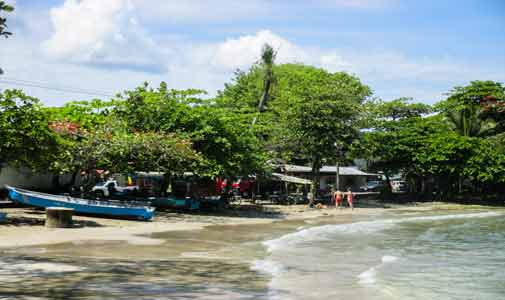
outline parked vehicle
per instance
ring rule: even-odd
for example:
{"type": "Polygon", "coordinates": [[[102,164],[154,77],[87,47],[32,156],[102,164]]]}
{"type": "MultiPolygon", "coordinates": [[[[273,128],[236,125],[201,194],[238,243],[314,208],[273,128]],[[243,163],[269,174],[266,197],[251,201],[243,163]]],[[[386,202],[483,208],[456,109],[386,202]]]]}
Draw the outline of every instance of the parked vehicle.
{"type": "Polygon", "coordinates": [[[385,188],[385,183],[381,181],[368,181],[366,184],[366,185],[360,187],[360,191],[369,192],[377,192],[385,188]]]}
{"type": "Polygon", "coordinates": [[[8,186],[9,194],[9,198],[14,201],[24,204],[42,208],[53,207],[62,207],[74,209],[75,213],[81,213],[105,216],[106,217],[123,217],[141,220],[150,220],[154,214],[155,208],[151,207],[145,203],[108,200],[92,200],[56,195],[41,193],[8,186]]]}
{"type": "Polygon", "coordinates": [[[392,191],[395,192],[406,192],[407,190],[407,184],[405,181],[401,180],[395,180],[391,182],[392,191]]]}
{"type": "Polygon", "coordinates": [[[108,181],[98,183],[92,188],[92,192],[99,197],[108,197],[116,195],[121,196],[129,193],[138,191],[139,189],[140,188],[136,185],[132,186],[119,186],[119,185],[116,180],[106,180],[108,181]]]}

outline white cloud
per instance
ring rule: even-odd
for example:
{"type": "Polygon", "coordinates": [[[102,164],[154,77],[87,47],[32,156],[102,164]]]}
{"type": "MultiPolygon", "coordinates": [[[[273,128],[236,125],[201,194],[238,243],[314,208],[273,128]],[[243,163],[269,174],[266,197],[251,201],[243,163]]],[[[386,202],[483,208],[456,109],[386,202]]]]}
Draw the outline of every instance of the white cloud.
{"type": "MultiPolygon", "coordinates": [[[[423,99],[433,99],[435,94],[447,91],[456,84],[462,84],[477,78],[481,79],[504,80],[504,74],[498,68],[470,65],[446,58],[411,58],[399,52],[371,49],[357,51],[306,45],[301,44],[275,32],[267,29],[212,41],[202,42],[191,36],[176,39],[170,38],[169,34],[151,35],[142,18],[146,6],[155,13],[171,18],[198,18],[198,14],[207,14],[217,18],[225,18],[242,14],[242,7],[230,3],[229,16],[214,13],[228,2],[223,0],[198,2],[203,8],[195,10],[196,0],[182,1],[107,0],[66,0],[62,6],[51,9],[49,16],[52,24],[36,23],[37,30],[32,26],[24,27],[33,33],[20,32],[0,48],[0,64],[9,77],[80,87],[84,89],[98,89],[111,93],[133,88],[146,80],[155,85],[164,80],[173,88],[200,88],[208,90],[212,94],[230,80],[234,70],[238,68],[245,70],[259,59],[262,46],[268,42],[278,51],[277,63],[300,62],[326,68],[331,71],[344,71],[355,74],[377,91],[378,95],[389,99],[398,96],[414,96],[423,99]],[[42,51],[46,56],[40,54],[39,39],[46,39],[42,44],[42,51]]],[[[73,99],[84,99],[92,97],[58,93],[47,90],[27,88],[30,93],[53,105],[73,99]]],[[[267,1],[249,1],[251,14],[263,8],[267,1]]],[[[19,18],[26,18],[28,24],[33,24],[34,14],[25,14],[19,18]]],[[[351,1],[355,5],[382,1],[351,1]]],[[[345,1],[332,0],[332,4],[343,5],[345,1]]]]}
{"type": "Polygon", "coordinates": [[[320,56],[320,65],[329,70],[337,71],[348,70],[352,70],[353,66],[350,62],[346,61],[342,56],[335,53],[327,53],[329,54],[324,54],[320,56]]]}
{"type": "Polygon", "coordinates": [[[50,14],[53,30],[52,34],[42,45],[45,54],[49,57],[56,60],[64,60],[76,63],[86,63],[97,66],[121,69],[144,69],[151,72],[162,72],[164,67],[157,64],[162,52],[156,47],[156,43],[151,39],[137,20],[133,12],[132,4],[125,0],[110,0],[106,1],[96,0],[66,0],[62,6],[51,9],[50,14]]]}
{"type": "Polygon", "coordinates": [[[305,60],[307,56],[304,50],[278,35],[275,34],[268,30],[262,30],[253,35],[246,35],[232,39],[228,39],[224,42],[219,44],[212,59],[212,64],[229,69],[246,68],[258,60],[260,56],[262,48],[266,43],[270,44],[277,52],[277,62],[281,63],[292,62],[301,62],[305,60]]]}
{"type": "Polygon", "coordinates": [[[103,48],[106,40],[112,36],[120,34],[121,30],[119,24],[120,13],[125,5],[125,1],[121,0],[110,0],[106,1],[96,0],[85,0],[81,1],[73,0],[66,0],[62,6],[51,9],[50,15],[54,28],[54,33],[49,40],[44,43],[44,49],[49,55],[57,57],[66,57],[70,56],[89,57],[103,48]]]}

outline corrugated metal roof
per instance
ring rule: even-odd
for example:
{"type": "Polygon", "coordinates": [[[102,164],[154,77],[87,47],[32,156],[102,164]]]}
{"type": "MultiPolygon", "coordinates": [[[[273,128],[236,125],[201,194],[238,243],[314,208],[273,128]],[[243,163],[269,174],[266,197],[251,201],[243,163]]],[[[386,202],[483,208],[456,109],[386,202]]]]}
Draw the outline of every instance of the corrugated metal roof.
{"type": "MultiPolygon", "coordinates": [[[[346,176],[377,176],[378,174],[371,173],[367,173],[360,170],[356,167],[350,166],[345,167],[339,167],[339,175],[346,176]]],[[[283,165],[284,169],[288,172],[297,173],[310,173],[312,169],[307,166],[291,165],[283,165]]],[[[329,173],[330,174],[336,174],[336,166],[324,166],[320,169],[320,173],[325,174],[329,173]]]]}
{"type": "Polygon", "coordinates": [[[311,184],[311,181],[307,179],[296,177],[278,173],[272,173],[273,176],[278,178],[279,180],[289,182],[301,184],[311,184]]]}

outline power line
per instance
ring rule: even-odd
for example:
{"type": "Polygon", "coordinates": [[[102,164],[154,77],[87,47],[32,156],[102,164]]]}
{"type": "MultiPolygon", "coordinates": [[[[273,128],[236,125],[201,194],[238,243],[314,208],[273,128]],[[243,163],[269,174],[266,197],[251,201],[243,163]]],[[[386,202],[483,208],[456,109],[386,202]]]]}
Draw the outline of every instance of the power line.
{"type": "Polygon", "coordinates": [[[13,81],[0,79],[0,83],[16,85],[23,86],[39,88],[43,89],[52,90],[63,92],[81,94],[85,94],[95,96],[115,97],[114,96],[114,95],[101,92],[90,91],[76,88],[75,89],[67,88],[63,88],[32,83],[23,82],[17,81],[13,81]]]}
{"type": "MultiPolygon", "coordinates": [[[[47,85],[51,86],[51,84],[46,82],[29,80],[20,79],[9,77],[4,76],[0,78],[0,79],[5,80],[14,81],[18,81],[26,83],[42,85],[48,86],[47,85]]],[[[73,86],[58,85],[57,87],[59,88],[77,90],[90,92],[94,92],[104,94],[109,94],[109,92],[107,91],[95,89],[87,89],[72,87],[73,86]]]]}
{"type": "Polygon", "coordinates": [[[19,79],[9,78],[0,78],[0,83],[16,85],[23,86],[39,88],[43,89],[52,90],[69,93],[82,94],[97,96],[113,97],[116,95],[103,91],[84,89],[67,86],[66,87],[62,86],[58,87],[59,86],[52,86],[46,83],[32,81],[19,79]]]}

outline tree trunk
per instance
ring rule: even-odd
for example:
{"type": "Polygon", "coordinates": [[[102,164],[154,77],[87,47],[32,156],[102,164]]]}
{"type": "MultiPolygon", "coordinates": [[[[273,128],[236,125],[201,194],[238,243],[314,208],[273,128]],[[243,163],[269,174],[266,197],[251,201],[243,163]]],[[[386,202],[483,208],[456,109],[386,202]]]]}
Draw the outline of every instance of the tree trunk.
{"type": "Polygon", "coordinates": [[[389,174],[390,173],[386,170],[384,170],[384,174],[386,178],[386,188],[388,193],[391,194],[392,194],[392,189],[391,182],[389,174]]]}
{"type": "Polygon", "coordinates": [[[309,199],[309,205],[313,205],[314,204],[314,200],[317,196],[317,192],[319,188],[320,174],[320,169],[321,165],[319,159],[314,159],[314,160],[312,164],[312,191],[312,199],[309,199]]]}
{"type": "Polygon", "coordinates": [[[171,178],[170,173],[164,173],[163,175],[163,179],[161,189],[161,196],[166,196],[167,194],[168,186],[169,188],[171,178]]]}
{"type": "Polygon", "coordinates": [[[66,183],[62,186],[65,190],[70,191],[71,189],[75,184],[78,172],[80,171],[76,170],[72,173],[70,181],[66,183]]]}
{"type": "Polygon", "coordinates": [[[52,188],[55,192],[59,192],[61,188],[60,182],[60,175],[58,174],[53,174],[51,184],[52,182],[52,188]]]}
{"type": "Polygon", "coordinates": [[[313,166],[313,180],[312,180],[315,192],[314,196],[316,199],[317,195],[317,192],[319,188],[320,184],[320,176],[319,169],[321,168],[316,167],[314,168],[313,166]]]}

